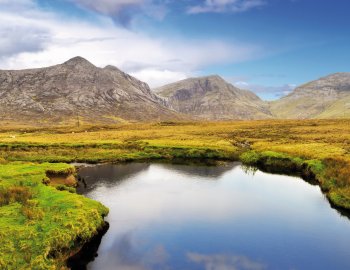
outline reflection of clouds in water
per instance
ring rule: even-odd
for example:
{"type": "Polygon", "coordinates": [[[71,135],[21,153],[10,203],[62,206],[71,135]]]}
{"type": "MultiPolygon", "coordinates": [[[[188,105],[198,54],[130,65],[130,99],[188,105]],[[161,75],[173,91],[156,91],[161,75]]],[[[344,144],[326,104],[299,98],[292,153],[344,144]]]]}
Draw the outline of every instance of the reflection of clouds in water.
{"type": "MultiPolygon", "coordinates": [[[[322,212],[324,201],[318,189],[292,177],[266,174],[258,171],[254,175],[246,173],[240,165],[222,168],[193,166],[153,164],[129,164],[114,166],[104,165],[84,172],[96,181],[101,177],[107,181],[93,187],[88,193],[88,196],[102,202],[110,208],[110,213],[107,219],[111,225],[101,244],[98,258],[89,269],[156,270],[166,270],[170,266],[177,270],[199,269],[212,270],[255,270],[265,269],[264,265],[254,262],[243,256],[207,255],[193,253],[183,256],[183,250],[197,251],[198,243],[213,241],[215,245],[208,252],[217,252],[217,246],[224,248],[228,254],[233,250],[240,250],[239,243],[246,243],[245,246],[256,245],[260,248],[261,243],[256,243],[253,237],[258,236],[263,240],[273,236],[279,244],[282,232],[302,233],[313,232],[315,223],[317,216],[324,218],[322,212]],[[239,230],[234,232],[238,244],[225,243],[225,233],[232,238],[232,226],[239,230]],[[158,243],[163,244],[169,252],[171,259],[163,246],[158,243]],[[187,264],[191,264],[194,268],[186,268],[187,264]],[[143,235],[150,243],[144,242],[143,235]],[[181,237],[186,237],[182,244],[181,237]],[[218,177],[211,178],[214,174],[218,177]]],[[[257,252],[252,250],[252,257],[257,252]]],[[[269,258],[263,258],[270,263],[269,258]]],[[[240,254],[245,254],[244,249],[240,254]]]]}
{"type": "MultiPolygon", "coordinates": [[[[258,171],[255,176],[249,175],[239,166],[233,163],[229,171],[229,167],[223,168],[193,166],[153,164],[135,164],[112,166],[114,168],[99,166],[106,178],[111,173],[110,179],[124,179],[133,172],[137,172],[121,184],[117,181],[94,188],[88,196],[101,202],[110,208],[110,213],[106,220],[113,224],[119,224],[111,227],[107,235],[127,233],[131,229],[143,228],[157,224],[170,224],[175,226],[183,224],[189,224],[200,222],[221,224],[225,222],[233,222],[240,220],[250,219],[277,213],[284,219],[293,222],[293,215],[285,215],[283,210],[298,211],[299,207],[295,207],[296,203],[304,207],[307,200],[310,206],[310,196],[301,196],[297,198],[290,194],[303,194],[308,186],[303,182],[290,177],[265,174],[258,171]],[[220,177],[214,179],[217,181],[203,181],[211,178],[195,177],[189,177],[188,172],[199,168],[199,175],[211,175],[216,169],[222,173],[220,177]],[[186,173],[180,171],[187,167],[186,173]],[[254,177],[258,177],[259,181],[254,181],[254,177]],[[270,210],[266,214],[266,209],[270,210]]],[[[319,200],[319,193],[315,191],[315,199],[319,200]]]]}
{"type": "Polygon", "coordinates": [[[143,244],[140,240],[137,240],[134,236],[132,232],[127,233],[121,236],[122,237],[115,238],[111,248],[106,250],[108,252],[104,252],[99,257],[104,260],[98,260],[89,265],[94,269],[115,270],[113,269],[134,270],[147,270],[155,268],[165,270],[169,268],[166,265],[169,255],[165,249],[163,245],[159,244],[154,245],[153,247],[146,252],[144,250],[140,250],[139,246],[143,244]],[[99,262],[103,262],[100,269],[99,262]]]}
{"type": "Polygon", "coordinates": [[[111,226],[109,233],[113,231],[126,233],[131,229],[150,226],[157,223],[162,223],[176,225],[183,224],[185,220],[187,224],[201,221],[217,223],[221,223],[236,218],[249,216],[253,214],[259,214],[256,204],[256,200],[260,195],[250,193],[241,189],[234,189],[235,182],[230,180],[237,178],[244,181],[247,177],[240,169],[240,167],[234,167],[221,178],[217,178],[216,181],[203,181],[202,178],[191,178],[184,174],[170,170],[161,165],[152,165],[149,169],[140,174],[135,175],[133,179],[115,187],[101,187],[97,188],[88,195],[92,198],[102,202],[110,208],[110,213],[106,220],[112,224],[117,222],[118,226],[111,226]]]}
{"type": "Polygon", "coordinates": [[[209,255],[189,252],[187,255],[188,259],[192,262],[203,265],[205,270],[262,270],[267,268],[263,263],[256,262],[244,256],[238,255],[233,255],[213,254],[209,255]]]}

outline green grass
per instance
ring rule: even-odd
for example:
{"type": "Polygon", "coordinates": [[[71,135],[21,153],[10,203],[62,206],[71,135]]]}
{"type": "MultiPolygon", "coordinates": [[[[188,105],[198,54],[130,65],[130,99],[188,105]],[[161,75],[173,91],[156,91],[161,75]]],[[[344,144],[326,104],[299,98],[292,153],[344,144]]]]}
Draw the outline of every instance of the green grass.
{"type": "Polygon", "coordinates": [[[2,195],[6,194],[10,199],[3,203],[0,209],[0,269],[59,269],[64,266],[65,259],[71,250],[77,247],[77,238],[84,242],[91,238],[103,224],[102,216],[107,215],[108,209],[99,203],[79,195],[70,193],[66,191],[59,191],[53,187],[44,185],[42,181],[46,176],[46,171],[61,173],[72,172],[72,167],[66,164],[51,164],[47,163],[41,164],[15,162],[7,164],[0,165],[0,188],[2,195]]]}
{"type": "Polygon", "coordinates": [[[340,208],[350,209],[350,119],[340,120],[277,120],[255,121],[178,123],[174,122],[127,124],[108,126],[55,127],[43,129],[28,127],[0,126],[0,194],[2,198],[0,204],[0,268],[15,269],[59,269],[63,266],[66,252],[75,246],[76,239],[88,240],[102,223],[102,215],[107,214],[107,209],[98,203],[78,195],[70,188],[59,185],[53,188],[42,183],[48,169],[62,174],[73,173],[71,166],[62,163],[75,162],[87,162],[91,163],[154,160],[166,160],[172,162],[187,160],[202,162],[209,160],[239,160],[249,166],[256,166],[266,171],[298,175],[306,179],[318,183],[332,204],[340,208]]]}

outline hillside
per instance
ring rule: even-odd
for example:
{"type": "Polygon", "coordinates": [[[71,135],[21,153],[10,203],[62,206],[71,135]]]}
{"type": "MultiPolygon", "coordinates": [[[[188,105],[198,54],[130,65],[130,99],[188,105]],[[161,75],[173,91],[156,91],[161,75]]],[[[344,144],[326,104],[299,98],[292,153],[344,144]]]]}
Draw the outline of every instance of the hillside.
{"type": "Polygon", "coordinates": [[[305,84],[297,88],[290,94],[276,101],[271,102],[270,109],[275,117],[283,119],[287,118],[294,119],[323,118],[339,118],[350,117],[350,73],[336,73],[305,84]]]}
{"type": "Polygon", "coordinates": [[[0,71],[0,117],[3,121],[14,122],[32,122],[36,124],[55,123],[80,123],[84,122],[95,123],[110,123],[130,121],[150,121],[184,119],[167,107],[166,101],[153,93],[147,84],[136,79],[112,66],[108,66],[104,68],[98,68],[86,60],[80,57],[76,57],[62,64],[46,68],[12,71],[6,70],[0,71]]]}
{"type": "Polygon", "coordinates": [[[191,78],[167,85],[153,90],[160,95],[167,99],[171,107],[178,112],[199,118],[208,120],[253,119],[259,119],[270,118],[271,114],[266,103],[253,93],[249,91],[239,89],[228,83],[218,75],[198,78],[191,78]]]}
{"type": "Polygon", "coordinates": [[[2,123],[42,125],[73,124],[78,125],[86,123],[92,124],[99,123],[107,124],[146,121],[172,121],[189,119],[208,120],[243,120],[276,118],[283,119],[334,118],[350,117],[350,73],[336,73],[305,84],[297,88],[290,94],[278,100],[268,103],[263,101],[256,95],[250,91],[237,88],[217,75],[197,78],[190,78],[157,88],[152,91],[146,83],[142,82],[112,66],[101,68],[95,66],[83,58],[75,57],[62,64],[44,68],[21,70],[0,70],[0,119],[2,123]]]}

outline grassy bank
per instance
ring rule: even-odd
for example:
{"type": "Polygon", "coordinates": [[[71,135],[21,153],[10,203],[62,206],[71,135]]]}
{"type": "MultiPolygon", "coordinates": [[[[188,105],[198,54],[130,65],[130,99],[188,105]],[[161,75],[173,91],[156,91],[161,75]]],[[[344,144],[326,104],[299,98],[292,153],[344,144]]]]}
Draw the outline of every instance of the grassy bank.
{"type": "Polygon", "coordinates": [[[17,200],[16,196],[0,208],[0,234],[11,236],[4,243],[4,248],[0,247],[0,266],[8,263],[29,265],[35,263],[54,267],[63,260],[47,255],[62,250],[66,250],[74,244],[74,238],[88,239],[102,222],[101,215],[106,214],[106,209],[98,203],[74,194],[41,184],[42,179],[49,168],[56,170],[65,170],[70,166],[62,164],[50,164],[45,162],[88,162],[93,163],[159,159],[173,161],[180,159],[193,159],[198,161],[211,160],[240,160],[246,164],[256,166],[266,171],[299,175],[308,180],[319,184],[333,205],[350,210],[350,120],[328,120],[274,121],[249,121],[202,123],[169,123],[130,124],[111,126],[101,126],[61,127],[49,128],[15,127],[8,124],[0,132],[0,160],[1,166],[0,183],[4,189],[16,188],[12,192],[20,192],[24,200],[17,200]],[[26,208],[33,208],[38,213],[29,219],[26,208]],[[60,235],[60,240],[54,240],[56,235],[60,235]],[[33,164],[28,162],[38,162],[42,164],[33,164]],[[32,192],[27,196],[27,189],[32,192]],[[92,211],[97,218],[92,218],[92,211]],[[30,249],[30,253],[22,252],[30,249]],[[67,216],[61,214],[68,212],[67,216]]]}
{"type": "Polygon", "coordinates": [[[103,217],[109,211],[99,203],[79,195],[65,191],[59,191],[54,187],[45,185],[41,182],[46,178],[46,172],[65,174],[73,172],[74,168],[66,164],[50,164],[46,163],[40,164],[15,162],[0,165],[0,269],[64,269],[67,257],[82,244],[91,238],[103,224],[103,217]]]}

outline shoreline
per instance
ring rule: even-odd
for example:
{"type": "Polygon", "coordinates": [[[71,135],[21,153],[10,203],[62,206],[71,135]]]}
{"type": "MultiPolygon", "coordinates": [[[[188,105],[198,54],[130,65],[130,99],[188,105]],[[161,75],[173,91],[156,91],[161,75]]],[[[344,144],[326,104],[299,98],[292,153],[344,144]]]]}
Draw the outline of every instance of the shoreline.
{"type": "MultiPolygon", "coordinates": [[[[305,181],[315,185],[316,184],[321,187],[321,192],[326,196],[330,205],[333,208],[343,215],[348,217],[349,208],[344,207],[335,200],[335,202],[329,194],[333,191],[324,188],[321,176],[325,169],[320,170],[316,167],[323,165],[320,161],[313,160],[311,164],[309,160],[303,160],[296,158],[287,156],[277,153],[270,152],[266,153],[261,153],[253,151],[242,151],[238,159],[234,158],[228,159],[212,159],[182,158],[178,158],[174,160],[170,159],[154,159],[132,160],[126,161],[126,163],[133,162],[154,162],[178,164],[193,164],[207,166],[215,166],[227,162],[240,162],[244,165],[252,168],[259,169],[265,172],[279,174],[291,175],[300,177],[305,181]]],[[[68,249],[64,250],[60,250],[56,256],[49,255],[48,257],[53,257],[61,267],[66,267],[71,259],[80,254],[85,245],[89,245],[100,233],[101,229],[103,232],[106,223],[103,218],[105,215],[101,214],[102,222],[100,225],[95,227],[94,232],[90,233],[89,237],[83,241],[79,241],[79,237],[74,240],[74,245],[68,249]]],[[[109,161],[101,164],[110,163],[124,163],[119,161],[109,161]]],[[[45,173],[52,170],[49,168],[55,164],[47,164],[48,168],[45,173]]],[[[80,164],[84,166],[95,166],[100,164],[80,164]]],[[[65,164],[70,169],[74,164],[65,164]]],[[[88,199],[82,195],[74,194],[71,195],[81,196],[88,199]]],[[[56,191],[59,192],[63,192],[67,193],[67,191],[56,191]]],[[[40,167],[40,164],[35,165],[40,167]]]]}
{"type": "MultiPolygon", "coordinates": [[[[300,163],[295,162],[291,157],[278,158],[264,155],[262,155],[259,159],[254,162],[243,162],[244,158],[237,160],[207,160],[206,162],[188,159],[187,160],[183,159],[179,162],[175,163],[166,159],[146,160],[141,161],[139,160],[124,162],[110,162],[95,164],[79,164],[79,166],[96,166],[108,164],[124,164],[136,162],[145,163],[175,164],[206,166],[218,166],[233,162],[245,166],[254,170],[260,170],[267,173],[283,175],[295,176],[312,185],[316,185],[320,187],[320,192],[326,197],[330,207],[346,218],[350,219],[350,210],[337,205],[330,199],[326,191],[322,188],[320,176],[315,171],[315,165],[310,165],[307,160],[300,163]],[[275,163],[271,162],[271,157],[275,163]],[[279,163],[282,166],[278,166],[279,163]],[[282,163],[278,162],[282,161],[282,163]]],[[[93,252],[97,252],[96,241],[94,236],[91,242],[85,243],[88,247],[86,252],[89,254],[86,256],[91,258],[88,262],[94,261],[92,260],[90,247],[92,247],[93,252]]],[[[81,255],[83,258],[83,262],[86,266],[86,261],[84,258],[84,251],[80,250],[77,254],[72,256],[74,259],[81,260],[81,255]]],[[[100,242],[104,234],[102,234],[99,240],[100,242]]],[[[242,155],[249,153],[250,152],[243,152],[242,155]]]]}
{"type": "Polygon", "coordinates": [[[79,237],[90,239],[101,225],[103,213],[109,212],[100,203],[70,192],[74,192],[71,188],[60,191],[55,188],[42,184],[48,170],[64,170],[72,167],[71,162],[85,162],[93,165],[101,163],[139,162],[194,163],[208,165],[229,161],[240,161],[247,166],[252,166],[268,172],[299,176],[310,183],[319,185],[332,207],[345,214],[350,210],[350,119],[348,120],[266,121],[235,122],[175,123],[170,126],[157,123],[149,123],[122,125],[100,129],[96,127],[92,130],[85,126],[73,129],[51,129],[35,131],[0,131],[0,191],[12,196],[10,201],[0,206],[0,254],[0,268],[19,269],[24,265],[33,269],[47,269],[52,266],[53,261],[47,257],[51,249],[62,251],[67,248],[79,237]],[[16,192],[22,192],[26,197],[22,200],[15,196],[16,192]]]}

